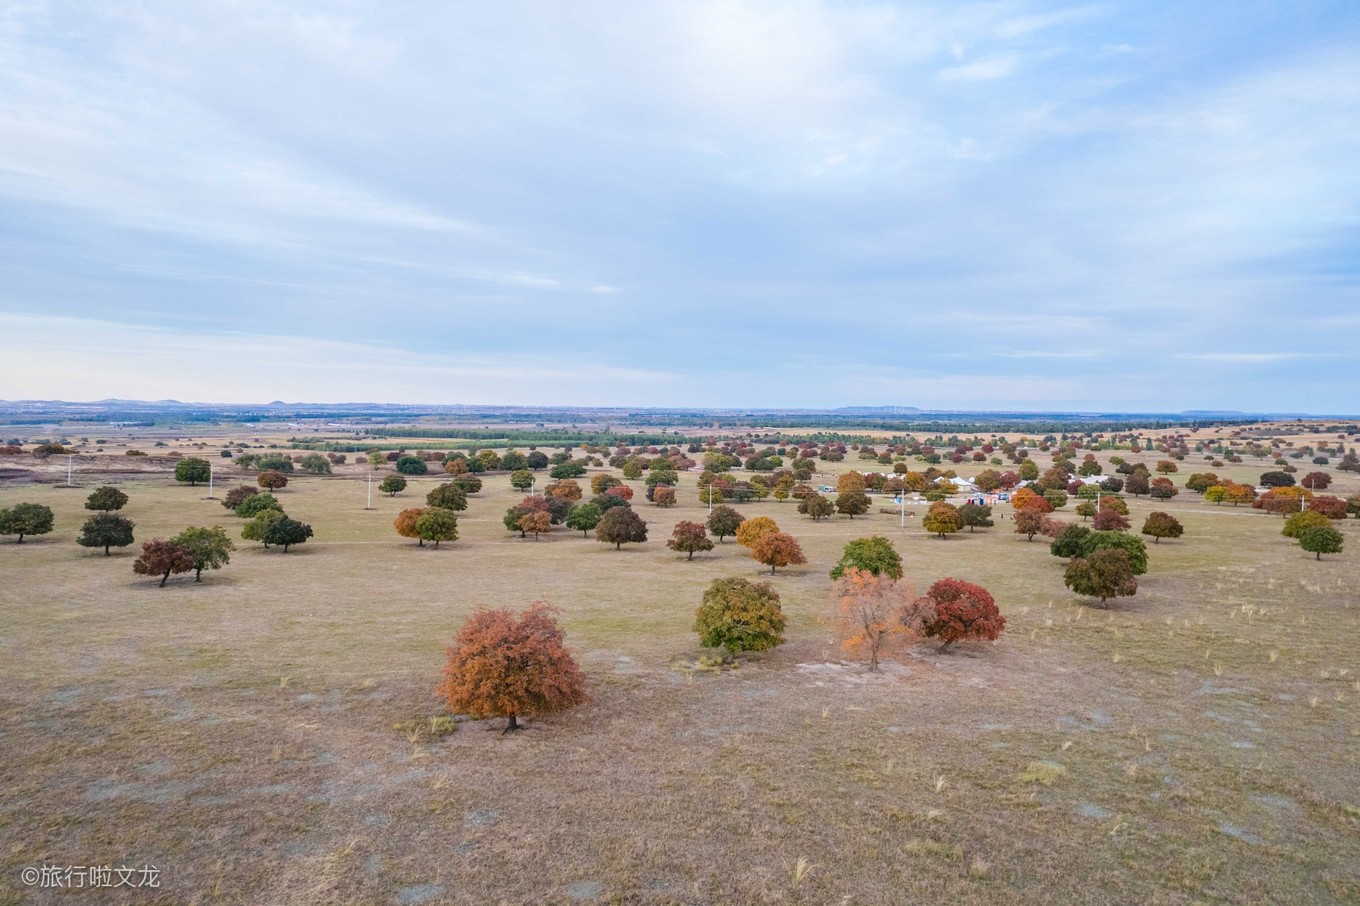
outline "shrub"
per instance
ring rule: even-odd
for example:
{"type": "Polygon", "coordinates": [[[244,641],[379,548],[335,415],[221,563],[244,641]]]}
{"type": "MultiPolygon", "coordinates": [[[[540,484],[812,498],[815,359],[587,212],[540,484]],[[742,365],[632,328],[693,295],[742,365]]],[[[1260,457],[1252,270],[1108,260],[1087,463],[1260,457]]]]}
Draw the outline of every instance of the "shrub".
{"type": "Polygon", "coordinates": [[[702,605],[696,610],[694,629],[704,647],[721,648],[731,652],[767,650],[783,644],[786,622],[780,607],[780,597],[768,582],[753,583],[741,578],[715,579],[703,594],[702,605]]]}
{"type": "Polygon", "coordinates": [[[396,471],[404,475],[423,475],[428,473],[428,466],[423,460],[416,456],[407,455],[399,457],[394,464],[396,471]]]}

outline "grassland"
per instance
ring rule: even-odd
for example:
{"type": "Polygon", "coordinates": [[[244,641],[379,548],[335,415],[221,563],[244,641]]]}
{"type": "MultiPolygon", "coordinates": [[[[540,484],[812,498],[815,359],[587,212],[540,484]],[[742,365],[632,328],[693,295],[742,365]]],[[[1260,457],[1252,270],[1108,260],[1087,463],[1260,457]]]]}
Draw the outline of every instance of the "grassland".
{"type": "MultiPolygon", "coordinates": [[[[1348,552],[1317,562],[1279,535],[1279,519],[1182,495],[1163,504],[1187,526],[1184,539],[1155,545],[1137,596],[1105,611],[1085,606],[1062,587],[1062,562],[999,525],[942,541],[883,513],[815,524],[775,500],[742,506],[748,515],[770,515],[802,541],[810,562],[772,578],[790,618],[789,644],[722,674],[685,672],[673,663],[696,652],[691,623],[703,587],[715,576],[759,577],[764,570],[731,541],[689,563],[663,546],[675,521],[704,518],[691,476],[682,476],[681,506],[661,510],[636,497],[652,540],[620,552],[564,529],[536,542],[506,533],[500,515],[521,495],[493,476],[460,520],[461,540],[432,551],[395,536],[391,520],[438,481],[424,478],[366,512],[362,473],[295,479],[280,496],[317,538],[287,555],[242,541],[225,570],[160,588],[131,572],[132,548],[108,558],[73,544],[86,492],[102,480],[95,464],[69,489],[53,483],[0,486],[0,507],[25,499],[54,507],[57,532],[0,550],[0,903],[855,903],[1360,903],[1360,576],[1356,522],[1344,523],[1348,552]],[[503,737],[496,722],[469,722],[436,739],[418,727],[444,710],[432,693],[451,634],[476,606],[520,605],[538,597],[563,607],[568,638],[589,676],[594,703],[503,737]],[[950,574],[992,589],[1009,621],[1001,641],[940,656],[927,645],[875,676],[842,659],[817,619],[827,606],[828,572],[846,541],[872,532],[892,537],[918,587],[950,574]],[[156,864],[161,889],[64,895],[22,887],[20,869],[40,864],[156,864]]],[[[140,541],[195,525],[241,526],[218,502],[155,471],[118,477],[140,541]]],[[[1248,479],[1267,467],[1250,462],[1216,472],[1248,479]]],[[[1133,501],[1135,527],[1154,505],[1133,501]]],[[[1340,494],[1360,490],[1341,475],[1340,494]]]]}

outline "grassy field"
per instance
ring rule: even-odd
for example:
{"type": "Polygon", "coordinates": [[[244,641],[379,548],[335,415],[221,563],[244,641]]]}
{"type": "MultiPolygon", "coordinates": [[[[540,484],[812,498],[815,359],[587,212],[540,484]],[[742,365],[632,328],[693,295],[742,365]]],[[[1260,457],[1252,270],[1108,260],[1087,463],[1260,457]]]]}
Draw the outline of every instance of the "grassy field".
{"type": "MultiPolygon", "coordinates": [[[[225,570],[159,587],[132,573],[133,547],[108,558],[74,545],[85,496],[101,477],[87,470],[72,490],[53,483],[0,486],[0,507],[26,499],[54,507],[57,532],[0,550],[0,903],[856,903],[1299,903],[1360,902],[1360,576],[1356,522],[1343,523],[1349,550],[1318,562],[1279,534],[1280,520],[1246,508],[1216,507],[1185,491],[1171,503],[1132,502],[1135,529],[1152,508],[1173,511],[1187,527],[1184,539],[1154,546],[1138,595],[1106,611],[1085,606],[1062,586],[1062,562],[1008,525],[940,540],[884,514],[814,523],[775,500],[740,507],[748,515],[770,515],[802,541],[810,562],[772,578],[790,618],[789,644],[726,673],[689,673],[672,664],[696,653],[692,613],[712,578],[766,573],[731,541],[689,563],[663,546],[675,521],[705,518],[690,474],[682,477],[681,506],[658,510],[636,494],[652,540],[620,551],[562,528],[536,542],[505,532],[500,517],[521,495],[493,476],[460,519],[461,540],[433,551],[396,536],[391,520],[439,481],[429,477],[366,511],[362,474],[296,479],[280,494],[290,514],[315,526],[315,540],[285,555],[242,540],[225,570]],[[499,722],[466,722],[439,740],[394,725],[444,714],[433,692],[449,639],[479,605],[520,605],[541,597],[563,608],[568,640],[587,672],[594,703],[503,737],[499,722]],[[989,587],[1009,620],[1000,642],[939,655],[926,645],[874,676],[841,658],[818,619],[828,606],[829,571],[847,540],[876,533],[892,538],[918,588],[951,575],[989,587]],[[21,869],[40,864],[156,864],[161,889],[63,895],[22,886],[21,869]]],[[[194,525],[224,525],[235,538],[242,523],[199,489],[152,474],[118,476],[140,542],[194,525]]],[[[1250,462],[1218,472],[1252,479],[1268,466],[1250,462]]],[[[1360,492],[1354,477],[1340,476],[1334,493],[1360,492]]]]}

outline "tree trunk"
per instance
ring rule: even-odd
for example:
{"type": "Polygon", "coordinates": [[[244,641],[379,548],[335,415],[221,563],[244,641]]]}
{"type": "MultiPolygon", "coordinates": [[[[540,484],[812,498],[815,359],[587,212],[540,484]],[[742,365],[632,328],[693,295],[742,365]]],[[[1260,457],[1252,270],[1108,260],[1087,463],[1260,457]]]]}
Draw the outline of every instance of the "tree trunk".
{"type": "Polygon", "coordinates": [[[1320,561],[1320,553],[1322,552],[1318,551],[1320,552],[1316,552],[1316,560],[1320,561]]]}
{"type": "Polygon", "coordinates": [[[771,573],[773,576],[776,572],[776,568],[773,564],[771,567],[771,573]]]}
{"type": "Polygon", "coordinates": [[[943,643],[939,649],[939,652],[942,653],[946,652],[953,643],[952,639],[943,643]]]}
{"type": "Polygon", "coordinates": [[[621,549],[621,542],[617,542],[616,545],[616,551],[621,549]]]}
{"type": "Polygon", "coordinates": [[[110,556],[110,545],[106,545],[105,547],[105,551],[106,557],[110,556]]]}
{"type": "Polygon", "coordinates": [[[289,543],[285,543],[283,547],[283,553],[287,554],[289,546],[289,543]]]}
{"type": "Polygon", "coordinates": [[[520,729],[517,720],[517,716],[514,712],[508,715],[507,725],[503,733],[503,735],[520,729]]]}
{"type": "Polygon", "coordinates": [[[692,560],[694,551],[691,549],[688,554],[687,560],[693,561],[692,560]]]}
{"type": "Polygon", "coordinates": [[[24,537],[24,533],[20,532],[16,543],[20,544],[24,543],[23,539],[24,537]]]}
{"type": "Polygon", "coordinates": [[[170,570],[166,570],[160,583],[159,587],[163,588],[168,580],[170,574],[170,570]]]}
{"type": "Polygon", "coordinates": [[[195,582],[201,582],[201,574],[202,568],[196,568],[195,582]]]}

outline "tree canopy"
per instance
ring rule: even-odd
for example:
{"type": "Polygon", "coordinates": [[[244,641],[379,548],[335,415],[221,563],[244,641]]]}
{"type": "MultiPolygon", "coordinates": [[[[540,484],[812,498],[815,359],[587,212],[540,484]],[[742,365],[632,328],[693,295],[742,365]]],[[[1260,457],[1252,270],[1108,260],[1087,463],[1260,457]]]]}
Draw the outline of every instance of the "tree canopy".
{"type": "Polygon", "coordinates": [[[846,544],[840,559],[830,572],[831,579],[840,579],[848,569],[858,569],[874,575],[885,575],[895,580],[903,577],[903,564],[902,559],[888,538],[876,535],[871,537],[854,539],[846,544]]]}
{"type": "Polygon", "coordinates": [[[730,652],[767,650],[783,644],[786,622],[780,606],[780,596],[768,582],[754,583],[742,578],[714,579],[703,594],[702,605],[696,610],[694,629],[704,647],[724,648],[730,652]]]}

